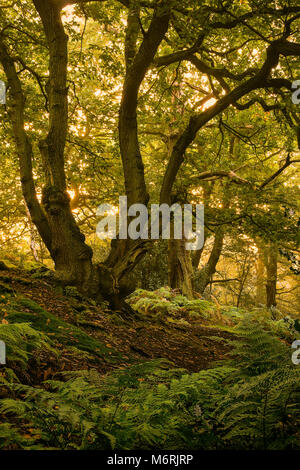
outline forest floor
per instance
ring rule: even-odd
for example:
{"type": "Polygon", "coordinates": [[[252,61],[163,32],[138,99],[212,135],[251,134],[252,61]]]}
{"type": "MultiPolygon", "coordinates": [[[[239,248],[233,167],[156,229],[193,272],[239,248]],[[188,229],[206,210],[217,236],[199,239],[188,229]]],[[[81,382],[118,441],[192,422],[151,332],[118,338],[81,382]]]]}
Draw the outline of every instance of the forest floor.
{"type": "Polygon", "coordinates": [[[93,368],[103,373],[116,369],[124,368],[133,363],[161,358],[168,360],[172,367],[181,368],[194,372],[211,367],[212,363],[224,359],[229,350],[225,340],[234,338],[231,333],[209,324],[207,320],[196,320],[191,324],[171,324],[158,319],[153,322],[153,318],[146,319],[138,315],[127,317],[120,312],[113,312],[105,305],[97,305],[93,302],[83,298],[72,288],[64,290],[43,272],[32,272],[14,268],[0,270],[0,296],[3,300],[0,304],[0,322],[5,323],[13,321],[18,323],[30,322],[33,327],[50,337],[59,353],[59,357],[52,356],[48,351],[41,357],[35,358],[32,364],[34,373],[30,380],[36,383],[49,378],[61,371],[93,368]]]}
{"type": "Polygon", "coordinates": [[[189,299],[166,287],[151,291],[138,289],[126,299],[130,308],[113,312],[106,302],[98,303],[82,297],[74,287],[63,287],[56,282],[53,273],[42,266],[21,268],[12,263],[6,264],[0,261],[0,340],[6,344],[6,364],[0,366],[0,449],[12,450],[27,449],[43,450],[48,449],[208,449],[299,449],[299,402],[298,397],[299,371],[292,363],[290,346],[297,335],[293,318],[271,319],[271,312],[259,309],[250,311],[232,306],[220,305],[217,300],[189,299]]]}

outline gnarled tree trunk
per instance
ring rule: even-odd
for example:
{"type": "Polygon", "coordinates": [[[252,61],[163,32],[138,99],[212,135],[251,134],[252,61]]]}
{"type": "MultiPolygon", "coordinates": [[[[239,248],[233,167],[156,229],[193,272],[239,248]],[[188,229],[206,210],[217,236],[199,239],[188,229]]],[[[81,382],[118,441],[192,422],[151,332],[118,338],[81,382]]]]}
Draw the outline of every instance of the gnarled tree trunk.
{"type": "Polygon", "coordinates": [[[173,289],[177,289],[181,291],[183,295],[185,295],[189,298],[193,298],[193,285],[192,281],[193,277],[193,270],[190,251],[186,250],[185,245],[186,240],[182,239],[178,239],[170,238],[168,246],[168,280],[169,286],[173,289]]]}
{"type": "MultiPolygon", "coordinates": [[[[96,297],[102,295],[111,300],[118,296],[122,279],[138,262],[147,250],[147,243],[142,240],[115,240],[112,244],[111,252],[106,263],[96,266],[92,264],[92,250],[85,242],[85,236],[81,233],[72,213],[69,196],[67,190],[64,166],[64,156],[68,125],[68,89],[67,85],[68,41],[61,18],[61,9],[67,2],[52,0],[33,0],[36,9],[42,21],[49,52],[49,78],[46,89],[49,106],[49,115],[48,134],[38,143],[43,164],[45,184],[42,193],[42,202],[38,201],[34,181],[32,167],[33,152],[31,144],[24,128],[24,116],[25,98],[14,60],[4,42],[0,39],[0,59],[5,71],[11,91],[10,113],[19,159],[23,194],[31,217],[54,262],[57,275],[62,282],[74,285],[85,294],[96,297]]],[[[157,3],[149,28],[137,51],[137,42],[140,31],[139,16],[139,1],[129,0],[128,9],[128,20],[125,47],[126,71],[119,117],[119,137],[128,205],[139,203],[147,204],[149,199],[144,178],[144,168],[138,141],[137,112],[139,88],[162,40],[168,28],[170,13],[170,6],[166,0],[157,3]]]]}
{"type": "MultiPolygon", "coordinates": [[[[167,31],[170,17],[170,11],[167,0],[160,2],[155,9],[151,23],[138,50],[137,45],[138,34],[140,29],[139,18],[139,3],[135,0],[130,0],[125,43],[125,51],[126,73],[119,115],[119,141],[124,173],[125,185],[128,206],[135,204],[142,204],[147,205],[149,201],[149,195],[146,187],[143,162],[139,146],[137,117],[138,95],[140,87],[149,67],[153,60],[157,50],[167,31]]],[[[123,240],[118,239],[112,242],[111,252],[105,264],[111,278],[112,293],[114,298],[118,298],[118,292],[121,292],[125,283],[125,277],[137,264],[147,251],[150,243],[142,239],[136,240],[127,239],[123,240]]]]}
{"type": "Polygon", "coordinates": [[[51,255],[55,263],[55,269],[61,281],[65,283],[78,285],[84,293],[90,293],[93,272],[92,261],[92,249],[85,244],[85,237],[80,231],[73,216],[70,206],[70,198],[67,192],[64,164],[64,154],[68,124],[68,100],[67,75],[68,53],[68,38],[64,30],[61,18],[61,13],[55,3],[41,0],[33,0],[42,21],[49,49],[49,79],[47,85],[47,91],[49,103],[49,127],[47,136],[39,142],[39,146],[42,157],[46,182],[42,196],[42,208],[46,215],[51,236],[51,255]]]}

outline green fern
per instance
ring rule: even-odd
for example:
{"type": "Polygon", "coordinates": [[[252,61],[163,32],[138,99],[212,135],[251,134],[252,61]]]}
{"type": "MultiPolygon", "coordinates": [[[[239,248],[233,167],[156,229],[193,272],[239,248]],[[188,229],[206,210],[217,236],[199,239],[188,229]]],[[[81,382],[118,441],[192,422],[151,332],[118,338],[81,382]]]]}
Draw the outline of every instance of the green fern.
{"type": "Polygon", "coordinates": [[[27,323],[19,323],[17,324],[0,324],[0,339],[6,344],[7,358],[8,362],[17,362],[24,366],[25,366],[35,350],[46,350],[55,353],[55,350],[51,347],[50,342],[46,335],[34,329],[27,323]]]}
{"type": "Polygon", "coordinates": [[[152,361],[139,364],[102,376],[95,370],[73,371],[62,374],[61,380],[47,380],[40,388],[19,383],[12,374],[0,383],[1,389],[9,391],[9,397],[0,400],[0,420],[6,424],[0,430],[0,444],[4,449],[13,445],[19,448],[48,449],[274,449],[300,449],[298,430],[299,425],[300,369],[291,362],[290,347],[250,317],[246,317],[235,331],[238,339],[231,343],[232,349],[228,361],[218,367],[189,374],[185,370],[170,369],[170,365],[164,361],[152,361]],[[27,440],[28,429],[32,430],[27,440]]]}

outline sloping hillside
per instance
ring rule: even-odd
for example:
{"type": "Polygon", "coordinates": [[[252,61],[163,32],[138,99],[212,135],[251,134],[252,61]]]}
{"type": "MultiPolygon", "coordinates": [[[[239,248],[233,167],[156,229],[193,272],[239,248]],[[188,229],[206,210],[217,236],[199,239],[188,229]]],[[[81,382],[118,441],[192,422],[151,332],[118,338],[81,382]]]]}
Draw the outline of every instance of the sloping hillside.
{"type": "Polygon", "coordinates": [[[121,312],[111,312],[106,305],[97,305],[92,301],[82,298],[76,289],[68,288],[64,290],[55,283],[51,277],[51,271],[35,270],[31,272],[14,268],[0,271],[1,314],[3,321],[22,323],[29,322],[33,328],[47,334],[54,342],[60,353],[60,359],[51,365],[51,355],[40,364],[41,371],[52,369],[54,374],[57,370],[74,369],[84,366],[94,367],[101,372],[106,372],[117,367],[147,359],[166,358],[176,367],[182,367],[194,372],[209,367],[212,362],[223,358],[228,349],[222,342],[215,341],[215,337],[228,338],[233,336],[222,329],[212,327],[205,313],[201,317],[201,308],[199,314],[188,322],[174,316],[172,323],[169,315],[165,315],[163,309],[160,317],[148,316],[137,313],[129,318],[121,312]],[[88,353],[83,362],[80,351],[88,353]],[[75,347],[79,350],[77,355],[70,350],[75,347]]]}
{"type": "Polygon", "coordinates": [[[36,267],[28,271],[0,263],[0,339],[6,343],[7,363],[0,368],[0,449],[229,449],[300,449],[299,422],[300,417],[299,398],[300,369],[291,362],[290,343],[299,336],[292,318],[273,318],[271,313],[260,309],[250,312],[209,302],[202,299],[190,300],[167,288],[152,292],[137,290],[126,300],[132,309],[132,314],[110,310],[106,304],[96,305],[93,301],[83,298],[73,287],[63,289],[55,281],[51,271],[36,267]]]}

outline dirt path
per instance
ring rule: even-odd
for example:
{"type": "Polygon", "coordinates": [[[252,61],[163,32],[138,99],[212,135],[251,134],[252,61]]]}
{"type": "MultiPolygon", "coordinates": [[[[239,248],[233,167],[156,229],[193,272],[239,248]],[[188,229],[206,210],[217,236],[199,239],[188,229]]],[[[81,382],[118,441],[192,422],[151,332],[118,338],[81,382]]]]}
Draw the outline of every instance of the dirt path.
{"type": "Polygon", "coordinates": [[[92,337],[99,340],[107,347],[118,351],[122,356],[122,362],[118,364],[101,364],[101,369],[107,370],[121,366],[125,366],[133,361],[148,360],[158,358],[164,358],[170,361],[174,367],[184,368],[190,371],[197,371],[208,368],[215,362],[223,359],[230,348],[223,342],[215,339],[232,339],[233,335],[220,329],[203,325],[199,322],[189,326],[176,326],[165,323],[155,323],[137,318],[125,318],[118,315],[101,306],[94,305],[88,301],[65,296],[57,290],[51,280],[35,279],[21,271],[0,271],[0,279],[9,285],[15,293],[32,299],[44,309],[66,322],[73,324],[81,328],[92,337]]]}

